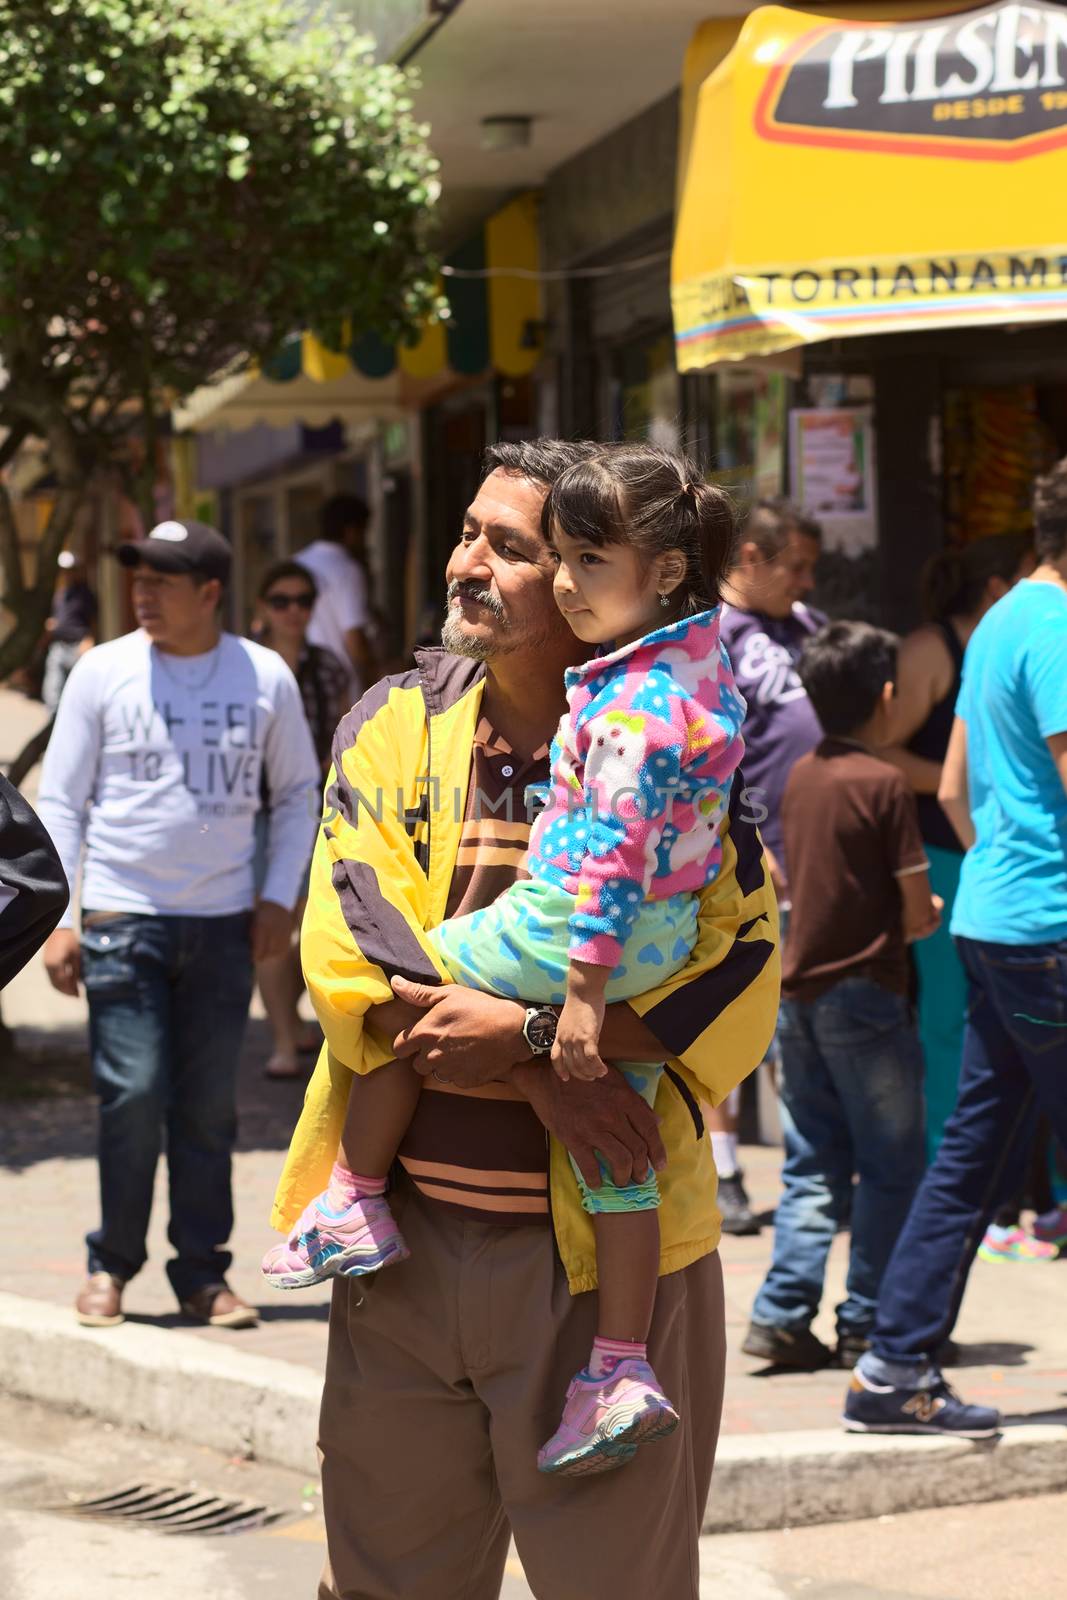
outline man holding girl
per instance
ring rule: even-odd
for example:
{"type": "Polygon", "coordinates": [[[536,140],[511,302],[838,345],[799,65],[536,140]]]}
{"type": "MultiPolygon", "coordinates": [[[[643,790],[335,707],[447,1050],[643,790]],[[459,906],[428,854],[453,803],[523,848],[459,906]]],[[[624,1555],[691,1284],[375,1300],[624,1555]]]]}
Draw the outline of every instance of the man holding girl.
{"type": "MultiPolygon", "coordinates": [[[[715,864],[697,894],[695,940],[680,969],[643,993],[607,1005],[593,1045],[597,1061],[656,1065],[654,1111],[613,1065],[594,1078],[556,1073],[549,1058],[559,1015],[520,990],[511,998],[441,981],[430,930],[449,916],[484,909],[520,875],[529,834],[524,791],[549,779],[548,747],[565,709],[564,674],[591,654],[553,599],[558,556],[542,532],[542,506],[552,486],[593,448],[546,442],[495,446],[448,570],[450,606],[443,651],[423,652],[417,670],[372,689],[339,728],[304,932],[305,973],[327,1040],[278,1192],[275,1221],[311,1257],[301,1214],[326,1192],[342,1141],[353,1072],[363,1080],[399,1057],[414,1066],[424,1085],[398,1143],[401,1175],[389,1194],[389,1211],[410,1255],[372,1278],[337,1277],[321,1424],[328,1545],[324,1598],[373,1593],[409,1600],[489,1600],[498,1594],[510,1532],[515,1536],[531,1588],[550,1597],[698,1595],[697,1543],[714,1453],[723,1382],[723,1307],[710,1145],[700,1134],[698,1100],[719,1101],[758,1061],[772,1033],[777,1005],[777,915],[757,833],[741,809],[739,772],[714,804],[715,864]],[[659,1175],[658,1237],[647,1358],[681,1419],[669,1440],[612,1461],[623,1466],[577,1488],[537,1463],[575,1371],[587,1372],[597,1321],[597,1242],[568,1155],[593,1192],[609,1177],[622,1190],[659,1175]]],[[[702,487],[679,461],[669,503],[696,525],[702,487]]],[[[638,481],[614,491],[621,530],[652,506],[638,481]]],[[[626,547],[610,529],[607,556],[626,547]]]]}

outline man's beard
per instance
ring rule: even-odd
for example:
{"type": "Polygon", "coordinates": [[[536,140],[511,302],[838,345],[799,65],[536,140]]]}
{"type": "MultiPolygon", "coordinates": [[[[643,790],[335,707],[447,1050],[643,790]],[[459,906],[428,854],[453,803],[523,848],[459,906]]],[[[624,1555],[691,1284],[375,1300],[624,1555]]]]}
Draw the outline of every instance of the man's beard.
{"type": "Polygon", "coordinates": [[[508,647],[498,639],[492,640],[475,637],[466,632],[460,613],[452,608],[452,599],[462,596],[483,606],[500,624],[504,632],[509,626],[505,610],[499,599],[490,589],[453,579],[448,588],[446,597],[447,609],[441,635],[443,648],[448,652],[477,661],[485,661],[508,647]]]}

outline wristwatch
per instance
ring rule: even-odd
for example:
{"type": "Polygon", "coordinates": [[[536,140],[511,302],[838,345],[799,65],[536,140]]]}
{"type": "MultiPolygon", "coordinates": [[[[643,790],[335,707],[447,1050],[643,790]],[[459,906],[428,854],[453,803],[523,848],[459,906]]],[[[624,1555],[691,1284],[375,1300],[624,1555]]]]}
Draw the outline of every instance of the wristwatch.
{"type": "Polygon", "coordinates": [[[542,1056],[550,1053],[555,1041],[558,1023],[558,1012],[550,1006],[532,1006],[527,1008],[522,1033],[527,1045],[534,1056],[542,1056]]]}

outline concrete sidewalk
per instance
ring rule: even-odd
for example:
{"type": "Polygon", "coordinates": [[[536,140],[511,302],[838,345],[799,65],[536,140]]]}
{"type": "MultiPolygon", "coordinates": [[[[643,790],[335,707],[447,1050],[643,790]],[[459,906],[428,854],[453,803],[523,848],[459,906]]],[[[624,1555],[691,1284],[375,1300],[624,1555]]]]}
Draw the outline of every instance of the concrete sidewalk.
{"type": "MultiPolygon", "coordinates": [[[[24,1047],[24,1065],[18,1082],[0,1091],[0,1214],[33,1220],[32,1235],[42,1246],[35,1260],[9,1249],[3,1287],[9,1292],[68,1307],[84,1272],[83,1234],[97,1221],[94,1102],[89,1095],[84,1050],[84,1004],[59,997],[49,987],[38,960],[4,992],[5,1013],[24,1047]],[[35,1088],[54,1091],[45,1098],[35,1098],[35,1088]]],[[[269,1042],[264,1022],[253,1016],[240,1070],[241,1128],[235,1170],[234,1286],[261,1307],[262,1325],[252,1332],[189,1328],[194,1337],[321,1371],[325,1350],[328,1289],[272,1297],[258,1278],[258,1258],[275,1237],[266,1226],[273,1189],[303,1094],[303,1083],[276,1083],[262,1077],[269,1042]]],[[[962,1358],[954,1379],[972,1400],[990,1403],[1016,1418],[1056,1414],[1067,1423],[1067,1260],[1048,1264],[996,1265],[975,1263],[957,1332],[962,1358]]],[[[813,1374],[770,1373],[739,1353],[752,1302],[770,1257],[774,1231],[767,1225],[756,1239],[723,1239],[722,1254],[726,1286],[729,1357],[724,1430],[733,1436],[835,1427],[845,1380],[835,1369],[813,1374]]],[[[130,1318],[161,1327],[184,1327],[162,1269],[167,1255],[165,1169],[160,1164],[148,1266],[126,1292],[130,1318]]],[[[754,1204],[769,1218],[777,1196],[780,1152],[754,1146],[742,1152],[754,1204]]],[[[849,1238],[841,1234],[832,1248],[827,1293],[815,1330],[832,1343],[834,1302],[842,1296],[849,1238]]]]}

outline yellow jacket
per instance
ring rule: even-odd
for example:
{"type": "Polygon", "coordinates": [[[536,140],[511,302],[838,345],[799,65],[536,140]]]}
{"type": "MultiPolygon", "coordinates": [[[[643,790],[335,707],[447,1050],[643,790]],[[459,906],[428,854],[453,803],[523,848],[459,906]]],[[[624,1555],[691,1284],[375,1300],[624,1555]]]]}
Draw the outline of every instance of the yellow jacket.
{"type": "MultiPolygon", "coordinates": [[[[370,1072],[391,1058],[363,1023],[368,1009],[392,997],[389,978],[398,972],[422,983],[444,977],[423,931],[442,921],[458,849],[484,681],[483,667],[434,649],[420,653],[418,669],[384,681],[368,692],[338,727],[302,933],[303,971],[326,1041],[310,1084],[277,1191],[271,1223],[284,1232],[327,1182],[344,1123],[351,1072],[370,1072]]],[[[701,897],[698,936],[689,964],[660,987],[629,1003],[662,1042],[668,1066],[655,1103],[669,1163],[660,1177],[661,1273],[677,1271],[717,1247],[720,1230],[713,1159],[699,1116],[699,1100],[716,1105],[760,1062],[774,1031],[780,984],[777,908],[756,827],[744,813],[742,780],[738,774],[724,828],[722,872],[701,897]]],[[[550,1204],[557,1242],[573,1294],[596,1287],[594,1237],[563,1148],[551,1140],[550,1204]]]]}

